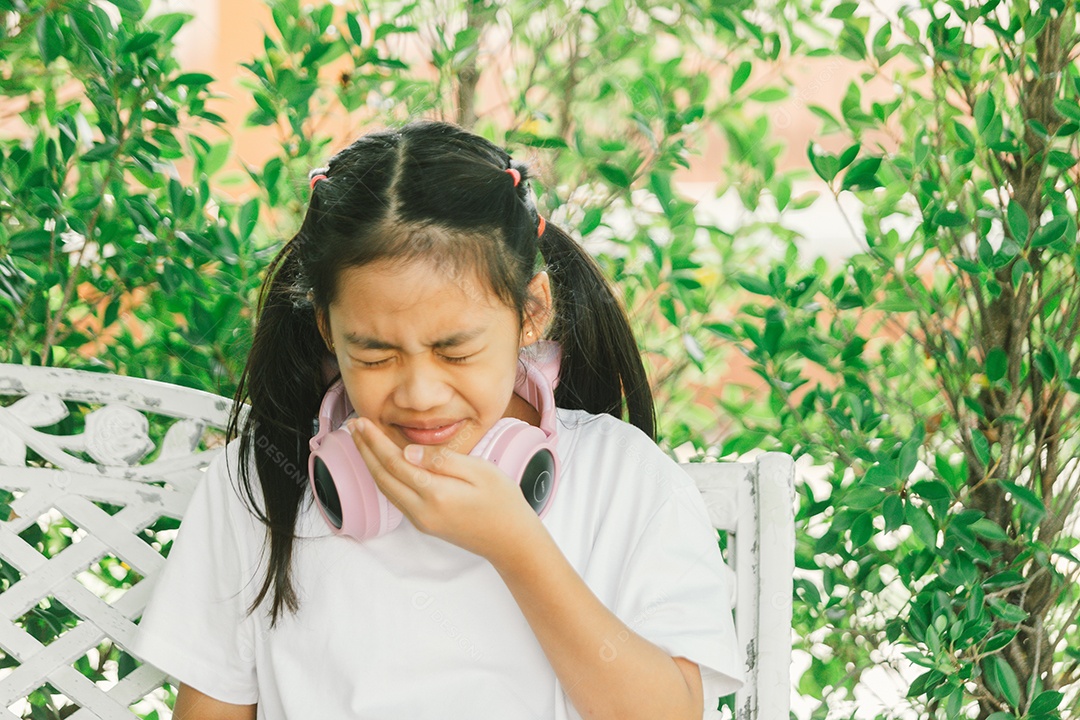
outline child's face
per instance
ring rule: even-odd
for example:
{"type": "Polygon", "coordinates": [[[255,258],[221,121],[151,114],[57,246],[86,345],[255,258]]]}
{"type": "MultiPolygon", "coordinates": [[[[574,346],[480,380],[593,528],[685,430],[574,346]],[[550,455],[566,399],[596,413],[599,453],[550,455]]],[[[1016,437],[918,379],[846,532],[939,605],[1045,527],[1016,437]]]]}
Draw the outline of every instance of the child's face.
{"type": "Polygon", "coordinates": [[[469,273],[453,276],[427,263],[392,264],[382,261],[342,271],[338,299],[329,307],[329,331],[348,396],[359,415],[374,421],[399,448],[411,443],[449,447],[466,454],[502,416],[522,417],[524,401],[513,394],[519,349],[539,339],[551,304],[547,273],[539,273],[529,285],[533,295],[543,300],[543,307],[521,327],[516,313],[469,273]]]}

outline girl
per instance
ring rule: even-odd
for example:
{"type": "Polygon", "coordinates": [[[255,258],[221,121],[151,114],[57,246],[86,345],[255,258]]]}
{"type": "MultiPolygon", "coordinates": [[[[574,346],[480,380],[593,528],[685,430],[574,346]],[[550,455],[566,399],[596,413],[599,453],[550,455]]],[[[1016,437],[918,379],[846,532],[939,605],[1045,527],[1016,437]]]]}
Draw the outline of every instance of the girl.
{"type": "Polygon", "coordinates": [[[259,321],[228,429],[233,439],[211,464],[196,490],[141,623],[133,650],[180,682],[175,718],[357,719],[700,718],[743,681],[731,613],[732,583],[693,481],[654,443],[654,412],[649,386],[628,320],[597,266],[570,236],[538,215],[529,193],[528,169],[495,145],[448,123],[422,121],[362,137],[313,174],[310,204],[301,228],[272,262],[259,302],[259,321]],[[340,378],[359,421],[346,426],[379,489],[405,518],[394,530],[363,541],[335,534],[315,503],[307,471],[312,422],[331,383],[340,378]],[[542,518],[500,466],[470,452],[502,417],[540,425],[540,410],[514,391],[517,373],[539,340],[558,350],[560,365],[554,395],[559,479],[542,518]],[[242,402],[251,407],[237,436],[242,402]]]}

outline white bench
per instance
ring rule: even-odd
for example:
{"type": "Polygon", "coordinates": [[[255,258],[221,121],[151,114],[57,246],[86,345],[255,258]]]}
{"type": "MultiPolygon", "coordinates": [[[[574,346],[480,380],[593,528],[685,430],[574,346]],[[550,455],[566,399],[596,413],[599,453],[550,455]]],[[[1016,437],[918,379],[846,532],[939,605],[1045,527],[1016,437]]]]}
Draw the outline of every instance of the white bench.
{"type": "MultiPolygon", "coordinates": [[[[222,447],[231,400],[194,389],[130,377],[71,370],[0,364],[0,488],[15,495],[12,518],[0,524],[0,557],[7,586],[0,597],[0,720],[18,720],[32,692],[55,703],[58,718],[128,720],[157,708],[167,718],[167,706],[145,698],[173,679],[127,652],[155,577],[165,561],[146,529],[179,522],[201,473],[222,447]],[[62,422],[75,432],[60,435],[52,426],[62,422]],[[84,671],[102,675],[95,684],[84,671]],[[47,544],[47,556],[35,546],[47,544]]],[[[683,464],[701,490],[715,528],[729,532],[728,561],[737,576],[736,629],[746,653],[748,684],[736,697],[737,720],[788,720],[791,611],[794,539],[792,459],[786,454],[766,453],[752,463],[683,464]]],[[[162,543],[176,529],[164,529],[157,539],[162,543]]]]}

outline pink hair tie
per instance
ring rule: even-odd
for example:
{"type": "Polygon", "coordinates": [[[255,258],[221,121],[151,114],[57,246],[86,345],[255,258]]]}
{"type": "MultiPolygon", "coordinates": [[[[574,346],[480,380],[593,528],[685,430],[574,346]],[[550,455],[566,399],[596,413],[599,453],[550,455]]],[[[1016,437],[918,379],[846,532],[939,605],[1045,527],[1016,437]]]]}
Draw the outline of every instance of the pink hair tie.
{"type": "Polygon", "coordinates": [[[318,174],[311,178],[310,183],[311,190],[313,190],[316,182],[322,179],[326,179],[328,175],[322,174],[318,174]]]}
{"type": "Polygon", "coordinates": [[[504,171],[508,173],[513,177],[514,185],[516,188],[520,182],[521,178],[520,172],[513,168],[508,168],[504,171]]]}
{"type": "Polygon", "coordinates": [[[543,216],[539,216],[538,231],[538,237],[542,237],[545,231],[546,226],[546,222],[543,216]]]}

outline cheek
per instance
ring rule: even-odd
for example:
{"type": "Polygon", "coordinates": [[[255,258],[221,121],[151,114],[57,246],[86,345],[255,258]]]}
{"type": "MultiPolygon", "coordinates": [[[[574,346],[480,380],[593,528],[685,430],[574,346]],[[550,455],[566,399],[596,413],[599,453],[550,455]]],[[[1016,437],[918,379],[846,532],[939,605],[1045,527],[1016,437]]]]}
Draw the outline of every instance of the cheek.
{"type": "Polygon", "coordinates": [[[389,389],[383,386],[387,383],[377,378],[355,374],[351,376],[344,375],[350,402],[359,415],[376,419],[389,394],[389,389]]]}
{"type": "Polygon", "coordinates": [[[463,378],[457,389],[477,411],[486,419],[501,417],[505,411],[512,395],[516,376],[516,355],[514,364],[508,365],[505,361],[482,368],[477,368],[475,372],[469,373],[467,378],[463,378]]]}

